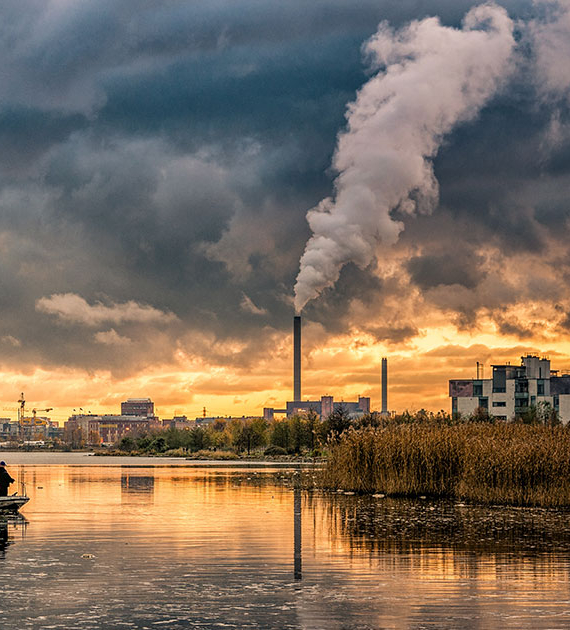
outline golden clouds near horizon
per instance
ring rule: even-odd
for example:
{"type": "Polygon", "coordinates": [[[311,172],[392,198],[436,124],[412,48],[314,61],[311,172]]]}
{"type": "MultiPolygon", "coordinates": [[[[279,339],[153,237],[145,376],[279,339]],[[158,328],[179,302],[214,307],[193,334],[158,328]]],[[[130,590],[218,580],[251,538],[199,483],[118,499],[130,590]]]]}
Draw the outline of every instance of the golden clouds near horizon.
{"type": "MultiPolygon", "coordinates": [[[[553,343],[555,335],[530,338],[524,342],[500,334],[489,317],[479,320],[476,330],[459,330],[451,323],[441,322],[439,326],[419,330],[417,335],[398,344],[377,341],[370,332],[354,329],[348,334],[328,336],[320,325],[307,322],[303,331],[303,398],[314,399],[326,394],[333,395],[336,400],[354,400],[360,395],[372,397],[372,409],[380,405],[380,358],[387,355],[389,361],[389,408],[395,410],[426,408],[430,410],[449,409],[448,379],[475,377],[477,360],[489,371],[492,363],[519,363],[521,355],[530,352],[549,355],[554,369],[570,368],[570,342],[563,340],[553,343]]],[[[7,409],[2,415],[15,417],[14,409],[21,390],[25,392],[29,408],[54,407],[50,417],[61,422],[79,408],[97,413],[119,413],[121,401],[131,397],[151,397],[161,419],[183,414],[191,418],[200,416],[205,406],[208,415],[259,415],[265,406],[280,407],[292,397],[292,346],[290,333],[271,332],[276,351],[258,355],[247,365],[220,364],[219,355],[210,360],[179,351],[170,364],[153,366],[127,376],[118,376],[109,371],[88,371],[63,367],[39,368],[22,373],[5,367],[0,373],[0,402],[7,409]]],[[[532,315],[536,307],[530,304],[519,312],[520,318],[532,315]]]]}

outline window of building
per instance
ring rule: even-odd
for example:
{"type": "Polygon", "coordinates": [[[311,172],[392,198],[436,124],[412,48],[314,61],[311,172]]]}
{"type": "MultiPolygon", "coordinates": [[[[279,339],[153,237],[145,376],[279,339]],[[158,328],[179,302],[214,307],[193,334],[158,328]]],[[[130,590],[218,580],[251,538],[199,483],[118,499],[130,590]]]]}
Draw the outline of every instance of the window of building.
{"type": "Polygon", "coordinates": [[[473,395],[474,397],[478,397],[483,395],[483,387],[482,383],[475,381],[473,384],[473,395]]]}
{"type": "Polygon", "coordinates": [[[506,387],[496,386],[497,387],[493,387],[493,393],[505,393],[506,391],[506,387]]]}
{"type": "Polygon", "coordinates": [[[506,407],[506,402],[502,401],[497,401],[493,402],[493,407],[506,407]]]}
{"type": "Polygon", "coordinates": [[[538,380],[537,385],[537,395],[540,395],[538,396],[544,395],[545,391],[545,385],[543,380],[538,380]]]}
{"type": "Polygon", "coordinates": [[[483,409],[488,409],[489,406],[488,401],[488,397],[480,397],[479,400],[479,407],[483,409]]]}

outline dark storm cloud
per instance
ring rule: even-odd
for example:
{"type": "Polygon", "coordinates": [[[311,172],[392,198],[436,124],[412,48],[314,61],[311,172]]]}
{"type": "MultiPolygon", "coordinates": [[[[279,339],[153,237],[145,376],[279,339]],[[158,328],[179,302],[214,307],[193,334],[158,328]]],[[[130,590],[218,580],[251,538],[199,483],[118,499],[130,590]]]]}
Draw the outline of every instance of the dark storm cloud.
{"type": "Polygon", "coordinates": [[[481,269],[483,259],[473,253],[469,254],[456,252],[439,255],[428,255],[411,258],[407,265],[413,281],[422,289],[429,289],[441,285],[452,285],[457,284],[469,289],[474,288],[486,276],[485,271],[481,269]]]}
{"type": "Polygon", "coordinates": [[[509,336],[514,336],[520,340],[529,339],[540,335],[540,330],[533,326],[526,326],[511,318],[507,319],[499,317],[494,319],[497,324],[498,329],[501,334],[509,336]]]}
{"type": "MultiPolygon", "coordinates": [[[[168,360],[177,343],[191,350],[193,335],[205,334],[195,345],[201,353],[231,362],[218,353],[224,340],[243,340],[243,362],[268,349],[271,332],[258,344],[261,325],[288,331],[292,309],[289,299],[308,231],[304,213],[330,192],[333,175],[328,171],[338,132],[345,124],[345,109],[367,77],[361,58],[361,46],[384,18],[397,26],[411,19],[437,13],[445,24],[457,25],[473,1],[404,2],[324,0],[317,2],[180,2],[96,0],[82,3],[8,0],[0,5],[0,252],[1,355],[8,364],[76,365],[125,371],[168,360]],[[131,301],[176,314],[178,321],[157,328],[138,322],[105,323],[95,331],[35,309],[38,300],[57,294],[81,296],[89,304],[119,305],[131,301]],[[242,308],[244,294],[259,311],[242,308]]],[[[541,142],[551,126],[552,113],[547,105],[539,112],[523,88],[486,110],[479,121],[459,129],[442,150],[434,166],[441,185],[441,206],[432,217],[409,221],[405,243],[415,253],[408,270],[421,288],[454,282],[471,289],[483,278],[463,260],[456,264],[436,252],[467,226],[473,247],[490,239],[505,248],[544,248],[534,229],[538,223],[563,238],[556,226],[567,207],[563,201],[569,142],[563,139],[554,153],[544,153],[541,142]],[[546,176],[555,182],[524,207],[523,184],[546,176]]],[[[377,300],[400,290],[384,284],[370,271],[348,266],[337,287],[309,306],[306,315],[332,332],[346,331],[351,323],[350,305],[355,299],[371,309],[377,300]]],[[[368,331],[379,339],[404,340],[416,333],[413,324],[372,322],[368,331]]],[[[525,16],[532,2],[504,2],[513,15],[525,16]]]]}

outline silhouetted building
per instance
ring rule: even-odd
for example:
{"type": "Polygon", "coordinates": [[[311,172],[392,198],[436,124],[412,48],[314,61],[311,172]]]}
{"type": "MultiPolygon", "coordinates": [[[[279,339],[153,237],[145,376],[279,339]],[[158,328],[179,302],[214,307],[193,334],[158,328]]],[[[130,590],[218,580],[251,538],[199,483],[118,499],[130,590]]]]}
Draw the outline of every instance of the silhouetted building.
{"type": "Polygon", "coordinates": [[[452,413],[467,416],[472,414],[478,409],[487,410],[490,415],[502,420],[509,420],[516,417],[541,403],[547,403],[556,411],[564,424],[570,423],[570,375],[558,376],[558,372],[550,369],[550,363],[548,359],[529,354],[521,358],[521,366],[503,365],[492,365],[492,378],[458,379],[449,381],[449,395],[452,400],[452,413]]]}

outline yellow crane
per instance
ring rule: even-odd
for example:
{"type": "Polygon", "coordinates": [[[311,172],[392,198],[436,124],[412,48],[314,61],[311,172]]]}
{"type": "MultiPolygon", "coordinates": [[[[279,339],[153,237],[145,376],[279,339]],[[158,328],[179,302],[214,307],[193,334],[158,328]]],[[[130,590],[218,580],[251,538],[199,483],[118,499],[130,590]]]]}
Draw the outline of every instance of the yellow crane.
{"type": "MultiPolygon", "coordinates": [[[[22,392],[19,401],[18,415],[19,435],[21,440],[24,436],[24,429],[26,424],[25,419],[25,408],[26,402],[24,393],[22,392]]],[[[36,416],[37,412],[48,412],[53,410],[53,408],[38,409],[34,408],[32,410],[32,417],[30,425],[32,431],[35,424],[36,416]]]]}
{"type": "Polygon", "coordinates": [[[36,413],[39,411],[40,412],[49,412],[53,410],[53,408],[37,409],[33,408],[32,411],[33,419],[37,418],[36,417],[36,413]]]}

